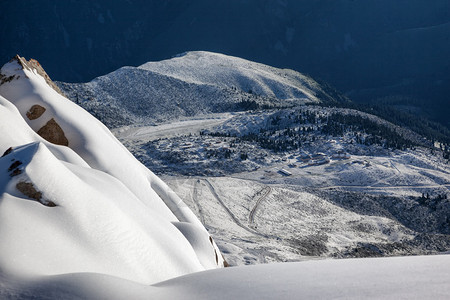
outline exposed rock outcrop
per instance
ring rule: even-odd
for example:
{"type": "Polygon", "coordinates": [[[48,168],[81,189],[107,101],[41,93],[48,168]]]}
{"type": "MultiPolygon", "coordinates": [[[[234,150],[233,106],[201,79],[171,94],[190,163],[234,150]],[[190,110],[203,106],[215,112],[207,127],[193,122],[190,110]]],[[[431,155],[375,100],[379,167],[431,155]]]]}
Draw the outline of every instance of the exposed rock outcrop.
{"type": "Polygon", "coordinates": [[[0,85],[1,85],[8,82],[12,81],[13,79],[17,78],[17,77],[13,75],[9,76],[7,76],[3,74],[0,73],[0,85]]]}
{"type": "Polygon", "coordinates": [[[24,57],[17,55],[11,61],[16,60],[22,67],[23,68],[31,71],[35,70],[38,74],[42,76],[50,87],[52,87],[55,91],[64,96],[65,96],[58,86],[53,82],[45,71],[37,60],[31,58],[28,62],[24,57]]]}
{"type": "Polygon", "coordinates": [[[8,169],[8,170],[10,177],[13,177],[21,174],[22,173],[22,169],[19,167],[23,164],[22,163],[21,161],[14,160],[13,162],[8,169]]]}
{"type": "Polygon", "coordinates": [[[11,147],[9,147],[3,154],[1,157],[3,157],[9,154],[13,151],[13,148],[11,147]]]}
{"type": "Polygon", "coordinates": [[[42,197],[42,193],[38,191],[35,189],[33,184],[28,182],[24,182],[22,181],[16,184],[16,188],[25,195],[30,198],[39,201],[41,201],[42,197]]]}
{"type": "Polygon", "coordinates": [[[56,205],[54,202],[50,201],[44,201],[42,197],[42,193],[36,190],[33,184],[28,182],[20,181],[20,182],[16,184],[16,188],[22,193],[28,197],[37,201],[46,206],[51,207],[55,207],[56,205]]]}
{"type": "Polygon", "coordinates": [[[34,120],[40,117],[46,110],[45,108],[41,106],[36,104],[37,105],[33,105],[27,112],[26,115],[29,120],[34,120]]]}
{"type": "Polygon", "coordinates": [[[43,127],[39,129],[37,133],[43,138],[48,141],[55,144],[59,145],[68,146],[69,143],[67,138],[66,137],[64,132],[57,122],[52,118],[51,120],[46,123],[43,127]]]}

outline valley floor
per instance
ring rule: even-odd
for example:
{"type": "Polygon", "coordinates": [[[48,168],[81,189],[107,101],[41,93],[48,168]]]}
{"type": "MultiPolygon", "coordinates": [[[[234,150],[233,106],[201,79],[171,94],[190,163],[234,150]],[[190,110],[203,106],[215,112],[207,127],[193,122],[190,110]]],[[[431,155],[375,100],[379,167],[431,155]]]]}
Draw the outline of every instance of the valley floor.
{"type": "Polygon", "coordinates": [[[240,143],[231,137],[218,137],[201,135],[202,131],[216,128],[231,120],[235,114],[219,114],[199,119],[182,121],[158,126],[116,129],[114,133],[144,164],[163,178],[194,212],[217,242],[227,261],[232,265],[237,265],[284,261],[299,261],[312,258],[386,256],[428,254],[436,254],[450,250],[450,203],[447,197],[450,187],[450,169],[448,164],[438,155],[425,148],[404,151],[379,149],[352,145],[346,138],[323,139],[319,136],[300,150],[276,153],[263,149],[252,143],[240,143]],[[246,159],[211,156],[205,159],[205,151],[225,151],[232,148],[237,152],[247,151],[246,159]]]}

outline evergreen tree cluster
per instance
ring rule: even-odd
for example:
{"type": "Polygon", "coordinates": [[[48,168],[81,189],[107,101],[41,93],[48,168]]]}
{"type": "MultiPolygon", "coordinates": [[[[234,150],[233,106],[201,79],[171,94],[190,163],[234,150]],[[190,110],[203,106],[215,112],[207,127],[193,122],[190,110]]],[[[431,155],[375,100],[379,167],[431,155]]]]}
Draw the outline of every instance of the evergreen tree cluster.
{"type": "Polygon", "coordinates": [[[405,127],[425,137],[432,142],[437,141],[444,143],[450,144],[450,129],[423,116],[418,115],[411,112],[400,110],[398,109],[390,103],[381,103],[373,104],[349,102],[339,102],[332,105],[335,107],[349,108],[372,114],[401,127],[405,127]]]}
{"type": "Polygon", "coordinates": [[[321,133],[333,136],[342,136],[349,131],[355,134],[357,143],[368,145],[376,144],[384,146],[386,148],[393,148],[403,150],[414,146],[411,141],[403,137],[390,127],[380,124],[363,116],[355,115],[345,115],[337,113],[330,114],[326,123],[321,129],[321,133]],[[360,133],[364,133],[366,137],[362,138],[360,133]]]}
{"type": "Polygon", "coordinates": [[[354,141],[359,144],[370,145],[379,145],[385,148],[403,150],[417,146],[415,143],[399,134],[393,127],[369,118],[362,114],[349,114],[341,112],[335,112],[325,113],[319,110],[303,109],[273,113],[261,127],[258,132],[252,132],[240,135],[231,135],[227,132],[209,132],[208,135],[213,136],[229,137],[232,136],[238,140],[256,143],[263,148],[277,152],[296,150],[300,148],[304,142],[313,142],[320,136],[326,135],[336,137],[352,136],[354,141]]]}
{"type": "Polygon", "coordinates": [[[250,142],[255,142],[260,146],[265,149],[271,150],[274,152],[283,152],[291,150],[296,150],[300,148],[301,144],[298,138],[293,139],[289,139],[287,135],[281,135],[277,138],[272,136],[266,136],[262,134],[254,134],[252,133],[239,137],[240,140],[250,142]]]}

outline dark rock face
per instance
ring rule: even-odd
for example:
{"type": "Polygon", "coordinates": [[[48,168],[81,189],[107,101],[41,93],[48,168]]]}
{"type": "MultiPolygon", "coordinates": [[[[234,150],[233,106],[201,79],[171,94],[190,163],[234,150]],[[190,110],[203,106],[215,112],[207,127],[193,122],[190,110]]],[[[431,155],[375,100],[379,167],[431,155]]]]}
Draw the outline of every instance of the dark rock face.
{"type": "MultiPolygon", "coordinates": [[[[10,165],[8,169],[9,175],[10,177],[14,177],[19,175],[23,172],[21,167],[23,163],[20,161],[16,160],[15,159],[11,165],[10,165]]],[[[8,152],[9,149],[11,149],[10,153],[12,150],[12,148],[10,148],[6,151],[8,152]]]]}
{"type": "Polygon", "coordinates": [[[12,171],[16,168],[22,164],[22,162],[20,161],[14,161],[10,166],[8,169],[8,171],[12,171]]]}
{"type": "Polygon", "coordinates": [[[46,123],[43,127],[39,129],[37,133],[43,138],[48,141],[55,144],[59,145],[68,146],[69,143],[67,138],[66,137],[64,132],[57,122],[52,118],[51,120],[46,123]]]}
{"type": "Polygon", "coordinates": [[[28,182],[24,182],[20,181],[22,182],[17,183],[16,188],[25,195],[30,198],[39,201],[41,201],[42,197],[42,193],[38,191],[34,188],[33,184],[28,182]]]}
{"type": "Polygon", "coordinates": [[[9,154],[13,151],[13,148],[11,147],[9,147],[3,154],[1,157],[3,157],[9,154]]]}
{"type": "Polygon", "coordinates": [[[2,84],[10,82],[16,78],[14,75],[10,76],[6,76],[0,73],[0,85],[2,85],[2,84]]]}
{"type": "Polygon", "coordinates": [[[30,120],[34,120],[40,117],[46,110],[45,108],[39,105],[33,105],[30,109],[26,114],[27,118],[30,120]]]}
{"type": "Polygon", "coordinates": [[[29,198],[37,201],[46,206],[51,207],[55,207],[56,205],[55,203],[51,201],[47,201],[43,199],[42,194],[41,192],[36,190],[33,184],[29,182],[20,181],[20,182],[16,184],[16,188],[22,193],[29,198]]]}

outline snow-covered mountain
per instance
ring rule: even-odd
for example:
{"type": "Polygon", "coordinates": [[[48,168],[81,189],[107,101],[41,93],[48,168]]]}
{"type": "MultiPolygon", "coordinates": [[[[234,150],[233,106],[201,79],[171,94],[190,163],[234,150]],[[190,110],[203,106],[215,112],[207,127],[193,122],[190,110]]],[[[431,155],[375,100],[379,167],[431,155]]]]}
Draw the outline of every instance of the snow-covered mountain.
{"type": "MultiPolygon", "coordinates": [[[[449,297],[450,255],[403,258],[329,261],[330,260],[221,269],[225,264],[219,249],[203,225],[205,216],[228,226],[230,219],[212,205],[206,207],[201,222],[172,189],[134,158],[106,127],[84,110],[64,97],[36,60],[25,60],[18,56],[1,68],[0,73],[0,163],[0,288],[0,299],[150,299],[230,299],[234,298],[259,299],[336,298],[392,298],[431,297],[436,299],[449,297]],[[205,214],[211,207],[215,210],[212,214],[205,214]]],[[[293,192],[280,189],[264,191],[263,187],[257,202],[267,201],[274,194],[280,199],[293,192]]],[[[320,201],[304,194],[299,194],[303,199],[292,204],[292,209],[320,201]]],[[[236,189],[245,198],[249,190],[225,180],[229,193],[236,189]]],[[[362,222],[370,227],[383,226],[382,218],[371,217],[362,222]]],[[[202,179],[226,209],[228,202],[224,203],[210,181],[202,179]]],[[[222,249],[237,256],[237,247],[222,242],[222,249]]],[[[238,225],[240,217],[233,208],[227,211],[238,225]]],[[[254,225],[241,227],[263,236],[254,225]]],[[[329,204],[313,209],[323,215],[329,204]]],[[[198,180],[195,195],[197,202],[202,183],[198,180]]],[[[274,245],[281,240],[275,236],[267,236],[274,245]]],[[[308,241],[292,240],[308,249],[308,241]]],[[[152,131],[144,127],[143,137],[147,138],[152,131]]],[[[281,210],[271,210],[277,216],[287,214],[281,210]]],[[[356,214],[347,227],[361,219],[356,214]]],[[[234,239],[240,240],[243,236],[236,230],[234,239]]],[[[183,194],[183,184],[175,184],[178,190],[183,194]]],[[[133,128],[127,128],[121,133],[136,132],[133,128]]],[[[229,128],[229,123],[224,123],[219,129],[229,128]]],[[[264,224],[273,224],[274,219],[267,219],[264,224]]],[[[222,124],[226,117],[214,119],[222,124]]],[[[259,226],[262,219],[254,218],[255,223],[259,226]]],[[[218,234],[215,227],[209,227],[212,233],[218,234]]],[[[259,206],[259,214],[266,209],[259,206]]],[[[343,216],[349,216],[342,208],[343,216]]]]}
{"type": "Polygon", "coordinates": [[[450,248],[449,203],[450,172],[447,165],[448,149],[436,149],[431,140],[403,126],[399,126],[371,114],[348,108],[325,107],[323,102],[332,103],[323,87],[297,72],[278,69],[233,57],[207,52],[189,52],[169,60],[147,63],[137,68],[124,68],[85,84],[58,84],[72,98],[114,128],[113,132],[140,161],[162,177],[185,201],[213,236],[231,265],[250,264],[274,261],[302,260],[306,256],[337,257],[388,256],[394,255],[439,253],[450,248]],[[114,117],[118,111],[127,116],[127,126],[117,127],[120,123],[114,117]],[[246,103],[240,109],[223,103],[246,103]],[[303,105],[307,102],[317,105],[303,105]]]}
{"type": "Polygon", "coordinates": [[[104,76],[99,77],[88,83],[58,83],[59,87],[73,100],[96,116],[110,128],[137,123],[142,124],[154,124],[181,118],[224,112],[246,110],[261,107],[282,107],[324,101],[335,101],[321,86],[312,79],[295,71],[284,69],[279,69],[238,58],[210,52],[188,52],[168,60],[157,62],[150,62],[138,67],[124,67],[104,76]]]}
{"type": "Polygon", "coordinates": [[[316,82],[310,78],[297,72],[287,69],[279,69],[239,58],[216,53],[201,51],[189,52],[178,55],[174,58],[169,60],[157,62],[149,62],[139,67],[139,68],[179,79],[185,82],[216,86],[222,88],[235,88],[241,91],[248,91],[257,95],[280,99],[281,100],[293,100],[299,102],[302,100],[306,103],[319,101],[315,94],[320,90],[320,86],[316,82]]]}

